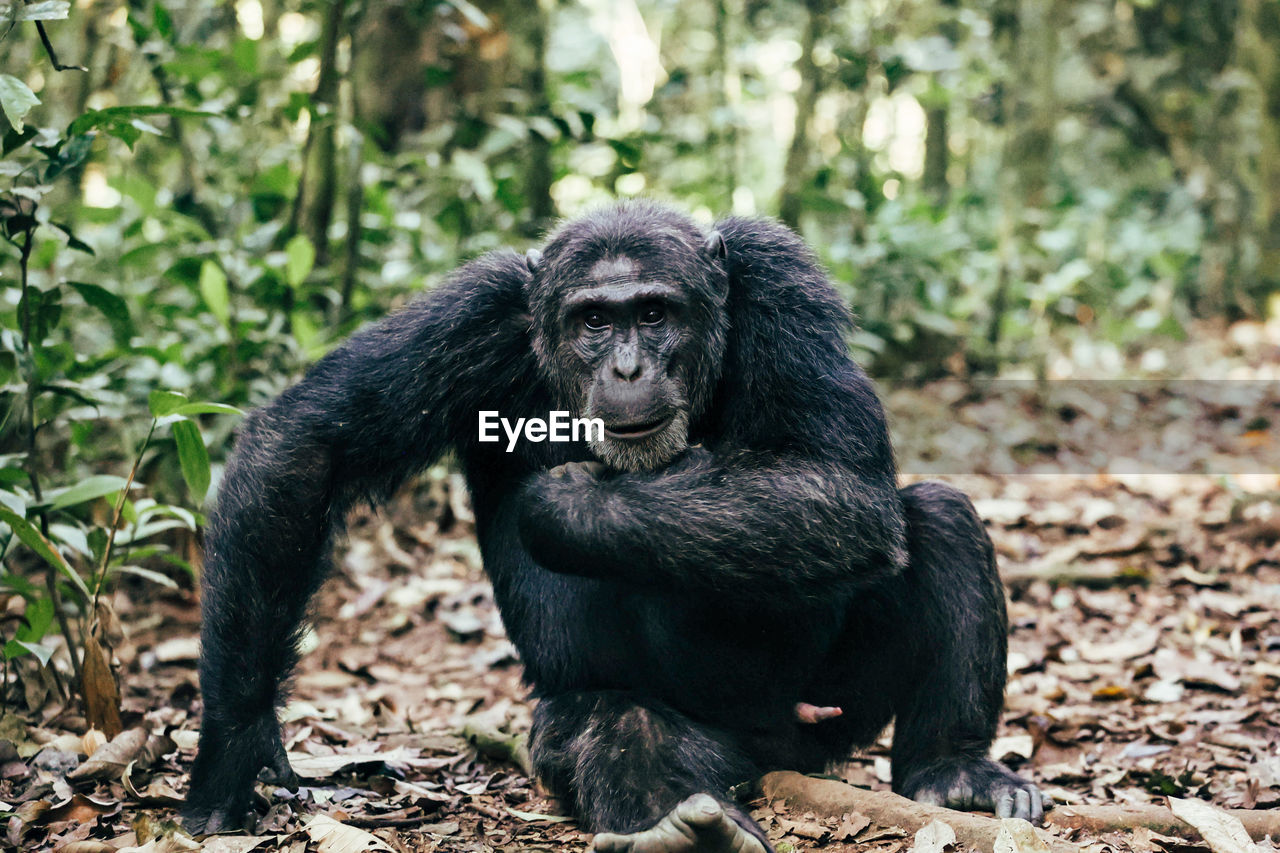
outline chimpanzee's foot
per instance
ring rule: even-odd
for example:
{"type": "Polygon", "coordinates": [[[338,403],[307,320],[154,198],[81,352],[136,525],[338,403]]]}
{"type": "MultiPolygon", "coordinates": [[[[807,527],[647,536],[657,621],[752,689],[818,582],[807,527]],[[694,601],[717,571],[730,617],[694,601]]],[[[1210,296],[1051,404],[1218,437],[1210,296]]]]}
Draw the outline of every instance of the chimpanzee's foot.
{"type": "Polygon", "coordinates": [[[1032,783],[1020,777],[999,763],[989,759],[942,759],[910,773],[901,785],[893,785],[898,792],[919,802],[961,810],[979,810],[992,811],[999,817],[1017,817],[1040,825],[1045,810],[1052,807],[1052,801],[1032,783]]]}
{"type": "Polygon", "coordinates": [[[765,843],[738,823],[724,806],[708,794],[696,794],[683,801],[651,828],[631,834],[602,833],[595,836],[592,849],[599,853],[772,853],[765,843]]]}
{"type": "Polygon", "coordinates": [[[248,724],[230,729],[208,720],[202,729],[199,749],[192,772],[191,786],[181,812],[183,826],[192,836],[242,830],[252,799],[255,779],[290,788],[298,787],[298,779],[290,767],[273,710],[248,724]]]}

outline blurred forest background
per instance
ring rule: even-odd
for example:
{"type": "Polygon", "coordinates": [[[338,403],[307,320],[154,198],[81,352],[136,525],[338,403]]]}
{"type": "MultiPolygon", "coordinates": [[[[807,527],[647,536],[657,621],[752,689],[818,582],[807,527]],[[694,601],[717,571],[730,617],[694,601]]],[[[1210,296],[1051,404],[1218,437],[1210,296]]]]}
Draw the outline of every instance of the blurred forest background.
{"type": "Polygon", "coordinates": [[[861,324],[850,344],[874,376],[912,379],[957,376],[1091,377],[1196,375],[1183,344],[1246,319],[1261,328],[1280,311],[1280,9],[1277,0],[700,0],[129,0],[0,0],[0,364],[6,413],[0,427],[5,664],[30,655],[46,664],[63,634],[79,681],[91,686],[103,667],[101,589],[120,572],[186,587],[201,507],[242,409],[268,399],[350,331],[439,281],[462,260],[496,247],[533,245],[554,221],[615,197],[646,195],[677,202],[708,222],[728,212],[780,216],[820,251],[861,324]]]}

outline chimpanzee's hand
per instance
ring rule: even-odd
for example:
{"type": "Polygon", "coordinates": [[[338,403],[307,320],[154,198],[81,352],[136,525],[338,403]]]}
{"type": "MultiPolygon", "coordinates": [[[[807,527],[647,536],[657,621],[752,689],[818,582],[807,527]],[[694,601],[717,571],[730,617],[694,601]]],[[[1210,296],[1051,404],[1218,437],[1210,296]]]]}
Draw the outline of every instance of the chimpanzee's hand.
{"type": "Polygon", "coordinates": [[[206,719],[202,727],[198,754],[192,770],[191,786],[181,811],[184,828],[193,835],[212,834],[243,829],[256,779],[288,788],[297,788],[298,780],[289,764],[281,739],[279,725],[273,710],[250,722],[233,726],[206,719]]]}
{"type": "Polygon", "coordinates": [[[628,517],[636,509],[628,504],[635,490],[628,486],[687,475],[710,465],[714,455],[700,445],[692,445],[662,469],[630,473],[619,472],[596,461],[566,463],[532,478],[521,495],[519,529],[522,542],[535,561],[550,571],[588,577],[604,577],[613,575],[607,553],[601,551],[597,539],[614,521],[628,517]]]}
{"type": "Polygon", "coordinates": [[[605,464],[597,461],[585,461],[581,462],[570,462],[554,467],[547,473],[550,478],[558,480],[567,480],[574,484],[584,485],[592,483],[606,473],[609,469],[605,464]]]}
{"type": "Polygon", "coordinates": [[[535,561],[552,572],[596,577],[596,561],[583,558],[574,539],[574,528],[589,521],[601,510],[604,500],[600,487],[611,470],[599,461],[565,463],[534,477],[525,488],[520,500],[519,530],[522,542],[535,561]]]}
{"type": "Polygon", "coordinates": [[[920,802],[954,809],[992,811],[999,817],[1012,817],[1024,819],[1038,825],[1042,823],[1044,811],[1052,807],[1052,800],[1033,783],[1022,778],[998,762],[988,759],[965,759],[955,758],[935,762],[913,773],[909,773],[901,784],[895,778],[894,791],[920,802]]]}

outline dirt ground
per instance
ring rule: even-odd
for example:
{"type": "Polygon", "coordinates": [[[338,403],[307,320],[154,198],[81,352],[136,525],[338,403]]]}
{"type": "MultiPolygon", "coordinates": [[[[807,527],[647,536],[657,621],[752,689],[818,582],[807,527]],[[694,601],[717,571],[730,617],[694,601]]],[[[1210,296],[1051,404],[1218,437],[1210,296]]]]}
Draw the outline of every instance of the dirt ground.
{"type": "MultiPolygon", "coordinates": [[[[996,543],[1010,599],[1011,645],[1006,711],[993,754],[1036,781],[1060,804],[1160,804],[1168,797],[1201,799],[1229,809],[1274,810],[1280,799],[1280,478],[1270,473],[1223,475],[1075,473],[951,477],[973,497],[996,543]]],[[[286,746],[307,787],[294,794],[261,786],[264,814],[252,834],[207,842],[212,851],[377,849],[375,841],[395,851],[583,850],[590,840],[521,768],[520,735],[528,730],[529,710],[514,649],[507,641],[483,574],[460,476],[438,467],[380,513],[360,513],[338,554],[336,574],[318,598],[308,646],[285,717],[286,746]]],[[[65,850],[78,853],[196,849],[171,824],[197,740],[196,594],[129,582],[112,598],[123,632],[115,647],[126,733],[103,747],[47,676],[17,671],[29,711],[0,718],[0,802],[6,806],[0,844],[21,851],[65,850]]],[[[752,805],[781,850],[934,850],[904,829],[848,815],[809,813],[757,798],[752,805]]],[[[1174,838],[1147,830],[1074,833],[1058,828],[1054,835],[1097,851],[1209,849],[1191,831],[1174,838]]],[[[839,773],[855,786],[887,791],[887,736],[839,773]]],[[[1259,425],[1238,412],[1205,427],[1235,440],[1259,425]]],[[[926,388],[919,404],[938,405],[926,388]]],[[[952,402],[955,411],[983,403],[952,402]]]]}

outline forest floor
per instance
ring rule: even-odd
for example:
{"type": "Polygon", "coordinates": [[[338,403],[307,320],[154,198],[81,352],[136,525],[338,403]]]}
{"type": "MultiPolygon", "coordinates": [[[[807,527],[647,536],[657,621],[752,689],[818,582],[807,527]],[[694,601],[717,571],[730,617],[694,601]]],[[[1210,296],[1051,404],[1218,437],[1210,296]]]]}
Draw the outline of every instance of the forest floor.
{"type": "MultiPolygon", "coordinates": [[[[889,408],[960,429],[1005,430],[1002,421],[1035,420],[1059,438],[1021,440],[1012,456],[990,449],[971,452],[972,470],[1000,469],[1011,457],[1034,474],[954,474],[948,478],[972,495],[995,540],[1010,599],[1011,640],[1006,711],[993,754],[1040,784],[1064,808],[1072,805],[1163,804],[1167,797],[1200,799],[1228,809],[1280,810],[1280,468],[1254,465],[1250,453],[1273,453],[1280,403],[1268,398],[1256,412],[1247,404],[1201,401],[1165,426],[1110,432],[1108,450],[1116,459],[1142,456],[1150,446],[1186,447],[1165,433],[1190,433],[1215,459],[1195,475],[1138,465],[1134,474],[1091,473],[1071,450],[1071,439],[1094,414],[1043,405],[1024,394],[993,408],[989,396],[952,394],[939,387],[892,391],[889,408]]],[[[335,576],[318,597],[311,635],[285,718],[286,748],[308,787],[294,794],[259,786],[271,804],[251,835],[210,839],[210,851],[391,849],[397,851],[584,850],[590,839],[519,765],[519,736],[528,730],[530,704],[484,577],[460,478],[440,467],[379,513],[360,512],[338,554],[335,576]]],[[[127,848],[155,853],[196,848],[170,825],[195,747],[198,715],[196,660],[197,601],[192,592],[129,584],[113,596],[124,636],[116,645],[126,732],[104,748],[60,702],[49,678],[23,676],[29,712],[0,718],[0,805],[7,806],[0,848],[98,853],[127,848]]],[[[751,806],[781,850],[924,852],[944,847],[890,822],[783,805],[760,797],[751,806]]],[[[1209,850],[1193,831],[1053,827],[1053,836],[1091,850],[1209,850]]],[[[887,791],[887,736],[839,772],[853,786],[887,791]]],[[[900,430],[904,472],[925,471],[932,457],[900,430]]],[[[1172,392],[1147,387],[1134,406],[1166,412],[1172,392]]]]}

